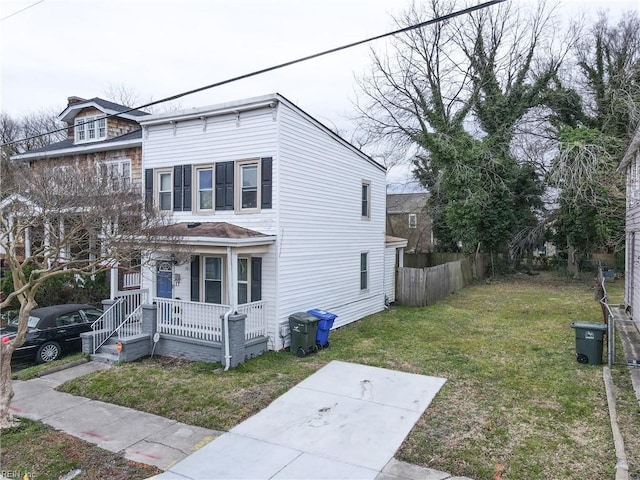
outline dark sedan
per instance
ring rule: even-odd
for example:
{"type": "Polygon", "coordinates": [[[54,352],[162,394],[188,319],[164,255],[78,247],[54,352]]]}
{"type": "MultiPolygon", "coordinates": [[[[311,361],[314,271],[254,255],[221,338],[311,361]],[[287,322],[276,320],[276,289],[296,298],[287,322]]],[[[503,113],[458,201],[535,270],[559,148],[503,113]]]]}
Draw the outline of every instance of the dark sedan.
{"type": "MultiPolygon", "coordinates": [[[[88,304],[69,304],[44,307],[32,310],[28,322],[28,333],[25,343],[15,350],[12,359],[19,360],[34,360],[38,363],[50,362],[59,358],[61,354],[81,350],[81,344],[80,333],[91,331],[91,324],[102,315],[102,311],[88,304]]],[[[8,325],[0,330],[0,339],[5,342],[14,338],[17,332],[17,317],[13,320],[9,321],[8,325]]]]}

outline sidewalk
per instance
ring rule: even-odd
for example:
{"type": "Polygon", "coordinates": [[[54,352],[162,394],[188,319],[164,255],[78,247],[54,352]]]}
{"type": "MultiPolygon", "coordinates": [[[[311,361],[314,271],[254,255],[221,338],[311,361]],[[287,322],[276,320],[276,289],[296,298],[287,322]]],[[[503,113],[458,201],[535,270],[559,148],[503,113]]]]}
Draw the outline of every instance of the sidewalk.
{"type": "Polygon", "coordinates": [[[393,456],[403,441],[444,383],[443,379],[336,361],[327,365],[287,392],[262,411],[225,433],[187,425],[158,416],[55,391],[55,387],[70,379],[107,367],[95,361],[40,378],[13,384],[16,394],[12,403],[12,412],[41,422],[113,452],[122,452],[126,458],[158,467],[166,471],[156,479],[292,479],[465,480],[446,473],[397,461],[393,456]]]}
{"type": "Polygon", "coordinates": [[[188,425],[155,415],[137,411],[132,409],[55,391],[54,388],[71,379],[108,367],[100,362],[90,362],[28,381],[13,381],[15,395],[11,404],[11,413],[47,424],[59,430],[113,452],[122,452],[127,459],[153,466],[165,470],[223,433],[216,431],[188,425]]]}

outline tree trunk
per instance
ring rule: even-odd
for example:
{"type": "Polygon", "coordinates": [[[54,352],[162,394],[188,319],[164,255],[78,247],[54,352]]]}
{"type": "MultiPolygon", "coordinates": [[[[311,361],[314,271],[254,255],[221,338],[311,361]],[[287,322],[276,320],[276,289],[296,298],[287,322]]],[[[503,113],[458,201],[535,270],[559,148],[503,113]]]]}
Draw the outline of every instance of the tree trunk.
{"type": "Polygon", "coordinates": [[[568,246],[568,272],[571,273],[574,279],[578,279],[580,271],[579,266],[579,261],[575,247],[569,243],[568,246]]]}
{"type": "Polygon", "coordinates": [[[16,425],[12,415],[9,410],[11,401],[14,395],[12,385],[11,360],[13,349],[5,343],[0,342],[0,429],[16,425]]]}

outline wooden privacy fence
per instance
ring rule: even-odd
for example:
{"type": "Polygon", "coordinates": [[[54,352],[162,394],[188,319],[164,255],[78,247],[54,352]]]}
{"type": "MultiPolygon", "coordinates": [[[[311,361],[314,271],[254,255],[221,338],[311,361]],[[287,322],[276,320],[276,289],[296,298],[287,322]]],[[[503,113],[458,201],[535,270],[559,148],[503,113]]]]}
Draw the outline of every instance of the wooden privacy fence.
{"type": "Polygon", "coordinates": [[[402,267],[398,268],[397,289],[397,300],[399,304],[410,306],[424,306],[433,304],[446,296],[459,290],[470,283],[474,277],[473,266],[469,258],[427,268],[414,268],[402,267]]]}

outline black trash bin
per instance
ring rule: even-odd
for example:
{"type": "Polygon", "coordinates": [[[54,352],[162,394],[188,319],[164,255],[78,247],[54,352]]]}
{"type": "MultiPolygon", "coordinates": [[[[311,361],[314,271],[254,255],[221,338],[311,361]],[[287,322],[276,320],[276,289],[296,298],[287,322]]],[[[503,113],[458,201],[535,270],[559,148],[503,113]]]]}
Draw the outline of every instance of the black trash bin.
{"type": "Polygon", "coordinates": [[[300,357],[304,356],[310,352],[317,352],[318,348],[316,345],[316,338],[318,318],[305,312],[298,312],[289,316],[290,333],[291,337],[290,352],[300,357]]]}
{"type": "Polygon", "coordinates": [[[578,362],[593,365],[598,365],[602,364],[603,345],[603,339],[604,335],[607,330],[607,325],[603,323],[587,322],[573,322],[569,325],[575,329],[576,349],[576,358],[578,362]]]}

